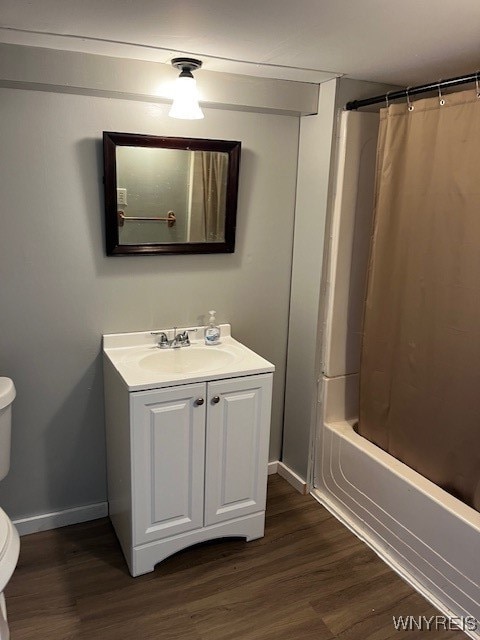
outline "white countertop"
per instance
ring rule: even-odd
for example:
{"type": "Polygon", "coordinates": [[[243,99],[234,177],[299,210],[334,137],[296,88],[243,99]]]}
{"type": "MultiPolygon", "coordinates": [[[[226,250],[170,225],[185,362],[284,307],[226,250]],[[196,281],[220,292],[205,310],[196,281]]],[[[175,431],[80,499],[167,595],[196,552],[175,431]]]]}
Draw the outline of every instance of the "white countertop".
{"type": "MultiPolygon", "coordinates": [[[[220,344],[215,346],[204,346],[204,327],[196,327],[196,332],[190,332],[191,345],[177,349],[159,349],[157,345],[158,338],[150,332],[143,332],[103,335],[103,355],[117,371],[130,391],[141,391],[156,388],[243,376],[271,372],[275,370],[274,365],[231,337],[231,328],[229,324],[220,325],[221,333],[220,344]],[[176,373],[146,369],[142,363],[147,357],[160,352],[177,352],[167,357],[175,358],[177,353],[182,351],[181,358],[188,357],[188,352],[200,351],[204,349],[214,349],[225,352],[227,362],[208,370],[176,373]]],[[[171,338],[174,331],[170,328],[157,330],[163,331],[171,338]]],[[[179,327],[176,332],[180,332],[184,329],[179,327]]]]}

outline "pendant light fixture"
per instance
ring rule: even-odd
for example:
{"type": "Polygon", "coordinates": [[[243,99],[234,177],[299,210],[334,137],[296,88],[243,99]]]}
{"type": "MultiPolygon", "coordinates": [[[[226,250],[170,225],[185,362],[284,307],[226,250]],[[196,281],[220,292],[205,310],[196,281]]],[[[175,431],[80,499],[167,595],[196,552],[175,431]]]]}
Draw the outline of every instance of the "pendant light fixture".
{"type": "Polygon", "coordinates": [[[181,72],[175,83],[175,92],[174,99],[169,114],[170,117],[182,119],[203,119],[204,115],[199,105],[196,84],[192,71],[199,69],[203,65],[200,60],[188,58],[174,58],[171,62],[173,66],[181,71],[181,72]]]}

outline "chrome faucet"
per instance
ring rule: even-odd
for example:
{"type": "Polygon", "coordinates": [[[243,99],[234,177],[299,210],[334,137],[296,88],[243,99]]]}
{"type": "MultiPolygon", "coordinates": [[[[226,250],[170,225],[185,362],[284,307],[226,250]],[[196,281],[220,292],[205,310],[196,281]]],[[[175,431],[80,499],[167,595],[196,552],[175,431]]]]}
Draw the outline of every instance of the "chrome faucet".
{"type": "Polygon", "coordinates": [[[172,348],[178,348],[188,346],[190,346],[189,332],[194,332],[198,330],[194,328],[185,329],[177,334],[177,327],[174,327],[174,333],[173,337],[170,341],[167,335],[164,331],[156,332],[151,332],[151,335],[158,336],[159,339],[157,345],[158,347],[163,349],[172,348]]]}

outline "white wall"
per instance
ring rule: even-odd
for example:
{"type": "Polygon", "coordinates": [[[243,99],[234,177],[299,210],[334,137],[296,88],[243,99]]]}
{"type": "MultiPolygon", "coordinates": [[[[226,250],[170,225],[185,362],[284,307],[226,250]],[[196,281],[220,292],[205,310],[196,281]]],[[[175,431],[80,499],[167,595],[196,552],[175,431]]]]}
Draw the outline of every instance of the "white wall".
{"type": "Polygon", "coordinates": [[[14,406],[11,473],[0,487],[0,503],[13,518],[103,501],[106,497],[103,392],[100,352],[101,334],[194,324],[211,308],[217,309],[219,322],[232,322],[234,336],[276,364],[270,459],[278,459],[281,446],[284,386],[299,121],[297,117],[208,109],[202,122],[189,122],[167,119],[167,107],[141,102],[71,94],[5,88],[0,90],[0,272],[2,281],[0,311],[0,374],[14,378],[18,393],[14,406]],[[103,130],[241,140],[243,145],[241,163],[236,253],[223,255],[133,257],[105,257],[104,248],[101,134],[103,130]]]}

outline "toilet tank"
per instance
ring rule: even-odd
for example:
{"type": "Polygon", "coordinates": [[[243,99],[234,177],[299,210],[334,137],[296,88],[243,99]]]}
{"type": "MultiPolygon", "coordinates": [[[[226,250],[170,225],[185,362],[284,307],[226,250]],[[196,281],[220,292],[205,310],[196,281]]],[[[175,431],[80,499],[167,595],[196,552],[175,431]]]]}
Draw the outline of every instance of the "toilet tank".
{"type": "Polygon", "coordinates": [[[16,394],[14,385],[11,379],[4,377],[0,377],[0,481],[6,476],[9,470],[10,464],[11,425],[11,406],[16,394]]]}

